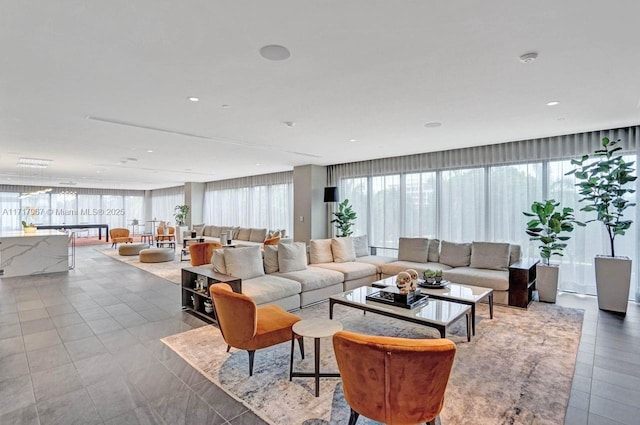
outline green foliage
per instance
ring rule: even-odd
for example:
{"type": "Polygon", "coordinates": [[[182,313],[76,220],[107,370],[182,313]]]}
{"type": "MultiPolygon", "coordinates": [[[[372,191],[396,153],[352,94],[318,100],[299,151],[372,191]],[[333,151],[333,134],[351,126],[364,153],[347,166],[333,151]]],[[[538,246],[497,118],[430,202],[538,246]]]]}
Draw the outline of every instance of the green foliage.
{"type": "Polygon", "coordinates": [[[606,137],[602,139],[602,149],[598,149],[591,155],[585,155],[580,159],[571,161],[577,168],[565,174],[569,175],[574,174],[577,181],[576,185],[579,189],[580,201],[586,203],[580,210],[587,212],[596,212],[596,218],[586,222],[599,221],[605,225],[609,237],[611,256],[615,256],[615,248],[614,241],[616,236],[623,235],[630,227],[633,221],[624,219],[623,214],[625,209],[637,205],[624,197],[636,192],[628,185],[638,178],[632,175],[634,162],[624,160],[622,155],[617,153],[623,149],[616,145],[620,140],[612,142],[606,137]]]}
{"type": "Polygon", "coordinates": [[[552,255],[564,256],[562,252],[567,246],[565,242],[571,238],[562,234],[571,233],[574,229],[574,225],[585,226],[585,224],[575,220],[573,209],[568,207],[556,210],[561,204],[552,199],[541,202],[536,201],[532,204],[531,209],[532,213],[526,212],[522,212],[526,216],[534,218],[527,222],[527,227],[526,232],[532,241],[540,241],[540,255],[544,262],[548,265],[552,255]]]}
{"type": "Polygon", "coordinates": [[[436,276],[436,271],[431,269],[426,269],[423,273],[423,275],[425,279],[430,278],[435,278],[436,276]]]}
{"type": "Polygon", "coordinates": [[[354,224],[357,217],[355,212],[350,204],[348,199],[345,199],[344,201],[338,204],[338,211],[332,214],[336,217],[330,223],[336,223],[335,225],[339,233],[338,233],[337,237],[345,237],[349,236],[353,234],[351,228],[354,224]]]}
{"type": "Polygon", "coordinates": [[[187,216],[190,209],[189,205],[184,204],[186,205],[177,205],[174,210],[175,211],[174,216],[175,222],[176,220],[176,225],[181,226],[187,225],[186,224],[187,216]]]}
{"type": "Polygon", "coordinates": [[[36,227],[35,224],[31,223],[27,223],[27,222],[23,220],[22,222],[21,220],[21,223],[23,227],[23,228],[32,227],[36,227]]]}

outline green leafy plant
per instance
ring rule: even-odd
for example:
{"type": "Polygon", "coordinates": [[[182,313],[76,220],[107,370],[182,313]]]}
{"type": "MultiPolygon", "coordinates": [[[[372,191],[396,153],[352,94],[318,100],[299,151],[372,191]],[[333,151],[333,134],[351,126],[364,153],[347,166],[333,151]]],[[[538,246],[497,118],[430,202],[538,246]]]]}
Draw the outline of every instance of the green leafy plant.
{"type": "Polygon", "coordinates": [[[637,204],[624,197],[636,192],[628,185],[638,178],[632,175],[634,162],[625,160],[618,152],[622,150],[621,146],[616,146],[620,140],[612,142],[606,137],[602,139],[602,149],[598,149],[591,155],[584,155],[581,159],[570,162],[578,167],[565,175],[573,174],[578,181],[579,193],[582,197],[579,201],[585,203],[581,211],[597,213],[597,217],[586,222],[600,221],[605,225],[610,242],[611,257],[615,257],[615,236],[624,235],[634,221],[624,219],[624,210],[637,204]]]}
{"type": "Polygon", "coordinates": [[[187,216],[190,209],[191,208],[187,205],[177,205],[174,210],[175,211],[174,216],[176,223],[176,225],[181,226],[187,225],[186,224],[187,216]]]}
{"type": "Polygon", "coordinates": [[[36,227],[36,225],[32,223],[27,223],[27,222],[23,220],[22,222],[21,220],[21,223],[23,227],[23,228],[27,228],[36,227]]]}
{"type": "Polygon", "coordinates": [[[330,222],[335,224],[335,226],[339,232],[337,237],[347,237],[353,234],[351,228],[354,224],[357,216],[353,208],[350,204],[348,199],[345,199],[344,201],[338,204],[338,211],[331,213],[336,217],[330,222]]]}
{"type": "Polygon", "coordinates": [[[576,220],[574,216],[574,211],[571,207],[566,207],[558,211],[556,210],[561,204],[552,199],[541,202],[535,201],[531,207],[531,213],[527,212],[522,212],[526,217],[535,217],[528,222],[526,232],[530,237],[530,241],[540,241],[540,255],[544,263],[549,265],[550,259],[552,255],[563,256],[563,251],[567,246],[566,242],[571,237],[562,235],[574,231],[574,225],[585,226],[585,224],[576,220]]]}

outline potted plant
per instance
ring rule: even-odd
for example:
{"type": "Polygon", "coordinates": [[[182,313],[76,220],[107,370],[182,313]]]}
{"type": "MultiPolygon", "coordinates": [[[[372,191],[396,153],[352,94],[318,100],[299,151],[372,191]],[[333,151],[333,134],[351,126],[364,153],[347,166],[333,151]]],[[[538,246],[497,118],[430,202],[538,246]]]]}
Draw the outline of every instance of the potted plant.
{"type": "Polygon", "coordinates": [[[624,210],[637,204],[624,196],[633,194],[635,190],[629,185],[637,178],[632,175],[634,162],[625,160],[619,152],[623,149],[618,144],[619,140],[612,142],[606,137],[602,139],[602,149],[598,149],[591,155],[585,155],[580,159],[571,161],[577,168],[567,173],[575,176],[581,197],[580,201],[586,204],[580,211],[595,212],[597,217],[587,222],[599,221],[605,226],[610,244],[610,256],[595,256],[596,285],[599,309],[626,314],[630,285],[631,268],[632,260],[627,257],[616,256],[614,241],[616,236],[625,234],[632,224],[632,220],[625,219],[624,210]]]}
{"type": "Polygon", "coordinates": [[[436,277],[436,271],[430,269],[426,269],[423,273],[424,278],[426,284],[432,285],[435,283],[436,277]]]}
{"type": "Polygon", "coordinates": [[[565,242],[571,238],[562,234],[571,233],[574,229],[574,224],[585,227],[585,224],[575,220],[573,209],[568,207],[556,210],[561,204],[552,199],[541,202],[533,202],[530,212],[523,212],[524,216],[534,218],[527,222],[526,232],[530,237],[530,241],[540,241],[540,255],[543,262],[536,265],[536,273],[537,279],[536,284],[540,301],[555,303],[557,294],[559,271],[559,265],[550,263],[551,256],[563,256],[563,251],[568,246],[565,242]]]}
{"type": "Polygon", "coordinates": [[[441,283],[443,278],[443,271],[441,270],[436,270],[434,273],[435,283],[441,283]]]}
{"type": "Polygon", "coordinates": [[[183,236],[183,232],[187,230],[186,226],[188,215],[190,208],[188,205],[184,204],[185,205],[179,205],[175,206],[174,211],[174,218],[176,222],[175,231],[176,235],[177,243],[182,243],[183,236]]]}
{"type": "Polygon", "coordinates": [[[23,231],[26,233],[35,233],[37,229],[36,225],[32,223],[27,223],[27,222],[23,220],[21,223],[23,227],[23,231]]]}
{"type": "Polygon", "coordinates": [[[336,227],[338,231],[337,237],[347,237],[353,234],[351,228],[354,224],[357,217],[355,212],[350,204],[348,199],[345,199],[344,201],[338,204],[338,211],[332,214],[336,217],[330,223],[336,223],[336,227]]]}

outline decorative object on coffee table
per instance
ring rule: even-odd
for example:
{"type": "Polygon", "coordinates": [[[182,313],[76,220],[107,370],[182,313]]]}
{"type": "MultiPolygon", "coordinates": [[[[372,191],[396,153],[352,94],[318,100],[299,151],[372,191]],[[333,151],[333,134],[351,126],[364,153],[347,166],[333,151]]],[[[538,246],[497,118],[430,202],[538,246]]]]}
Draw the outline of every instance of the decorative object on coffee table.
{"type": "Polygon", "coordinates": [[[405,272],[401,272],[396,276],[395,280],[397,288],[402,292],[406,292],[408,291],[411,284],[411,277],[409,273],[405,272]]]}
{"type": "Polygon", "coordinates": [[[409,269],[405,272],[409,274],[411,279],[410,283],[409,288],[410,291],[414,291],[416,290],[418,285],[419,275],[417,271],[413,269],[409,269]]]}
{"type": "Polygon", "coordinates": [[[591,155],[583,155],[581,159],[571,161],[577,168],[567,173],[567,175],[574,174],[582,197],[579,201],[586,204],[580,211],[597,212],[597,217],[586,222],[599,221],[605,226],[610,241],[610,256],[596,256],[595,262],[598,305],[600,309],[626,314],[630,287],[631,269],[631,259],[627,257],[616,257],[614,241],[616,236],[625,234],[633,222],[624,216],[624,210],[637,204],[633,202],[635,190],[630,184],[638,178],[634,174],[633,161],[626,162],[620,152],[623,148],[617,145],[620,140],[611,142],[609,138],[604,137],[601,142],[602,148],[597,150],[591,155]]]}

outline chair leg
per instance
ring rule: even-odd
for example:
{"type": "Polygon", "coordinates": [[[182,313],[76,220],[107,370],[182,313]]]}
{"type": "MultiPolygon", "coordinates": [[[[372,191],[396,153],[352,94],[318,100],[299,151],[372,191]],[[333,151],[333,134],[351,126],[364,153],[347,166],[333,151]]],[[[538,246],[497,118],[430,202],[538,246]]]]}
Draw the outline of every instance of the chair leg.
{"type": "Polygon", "coordinates": [[[248,351],[249,357],[249,371],[251,377],[253,373],[253,366],[254,362],[255,350],[250,350],[248,351]]]}
{"type": "Polygon", "coordinates": [[[438,423],[436,422],[438,417],[437,417],[435,418],[430,421],[426,422],[426,424],[424,425],[435,425],[438,423]]]}
{"type": "Polygon", "coordinates": [[[226,352],[228,353],[230,350],[231,346],[229,345],[228,344],[226,352]]]}
{"type": "Polygon", "coordinates": [[[298,342],[301,354],[302,359],[304,359],[305,356],[304,351],[304,341],[303,337],[299,337],[298,340],[298,342]]]}
{"type": "Polygon", "coordinates": [[[351,425],[355,425],[358,419],[359,415],[355,410],[351,409],[350,417],[349,420],[348,424],[351,425]]]}

